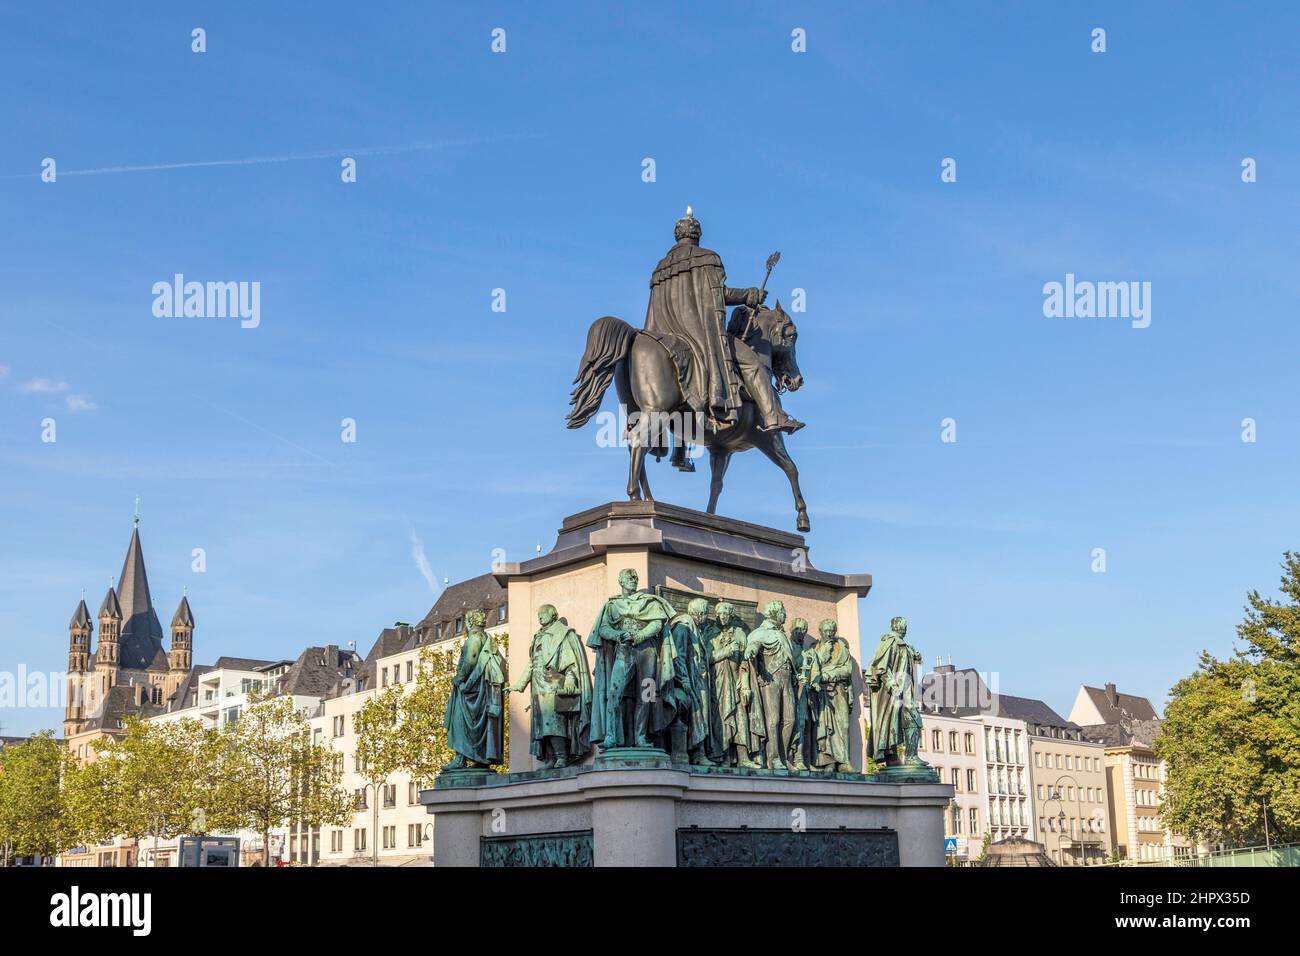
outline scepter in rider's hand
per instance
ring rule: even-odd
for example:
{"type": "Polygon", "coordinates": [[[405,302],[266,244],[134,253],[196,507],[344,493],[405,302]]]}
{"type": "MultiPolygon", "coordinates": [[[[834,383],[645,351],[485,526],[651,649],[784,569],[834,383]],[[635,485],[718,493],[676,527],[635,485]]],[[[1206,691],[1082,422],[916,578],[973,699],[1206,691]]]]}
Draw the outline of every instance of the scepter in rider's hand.
{"type": "MultiPolygon", "coordinates": [[[[766,259],[766,272],[763,281],[759,288],[759,301],[758,305],[761,306],[766,284],[775,266],[779,261],[781,255],[779,251],[775,251],[766,259]]],[[[754,309],[749,309],[746,327],[741,337],[742,342],[746,339],[748,335],[752,324],[753,316],[757,309],[757,305],[754,309]]]]}

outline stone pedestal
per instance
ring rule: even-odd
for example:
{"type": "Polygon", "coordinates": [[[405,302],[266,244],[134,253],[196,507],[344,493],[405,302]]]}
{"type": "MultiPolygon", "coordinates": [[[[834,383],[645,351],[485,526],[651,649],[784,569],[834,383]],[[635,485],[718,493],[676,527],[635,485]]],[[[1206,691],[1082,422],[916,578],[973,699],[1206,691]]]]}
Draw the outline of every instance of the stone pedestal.
{"type": "Polygon", "coordinates": [[[951,786],[935,783],[887,783],[856,775],[808,776],[719,771],[694,772],[683,766],[621,768],[613,763],[550,773],[499,775],[480,786],[442,786],[420,794],[434,818],[434,859],[437,866],[585,865],[604,866],[944,866],[943,812],[952,796],[951,786]]]}
{"type": "MultiPolygon", "coordinates": [[[[565,518],[552,551],[528,561],[494,566],[495,577],[507,589],[513,648],[525,648],[536,625],[537,609],[549,602],[585,640],[604,601],[619,592],[618,573],[627,567],[637,571],[642,589],[657,590],[674,600],[694,594],[736,602],[750,609],[776,599],[785,603],[789,621],[801,617],[808,620],[812,639],[822,618],[834,619],[853,656],[854,694],[850,748],[854,769],[861,769],[863,746],[861,727],[861,660],[858,602],[872,588],[870,574],[834,574],[813,567],[804,536],[654,501],[608,503],[565,518]]],[[[538,764],[528,751],[528,695],[509,696],[512,737],[510,768],[513,772],[534,770],[538,764]]],[[[510,680],[515,680],[527,661],[517,652],[510,659],[510,680]]]]}
{"type": "MultiPolygon", "coordinates": [[[[510,695],[511,773],[479,779],[445,774],[420,798],[434,816],[434,859],[439,866],[766,866],[941,866],[944,862],[944,813],[953,789],[915,771],[901,777],[689,767],[652,748],[617,748],[558,771],[540,770],[529,752],[527,696],[510,695]]],[[[507,591],[514,652],[509,663],[512,682],[519,676],[539,608],[548,603],[585,639],[604,601],[619,592],[618,574],[629,567],[638,574],[640,587],[660,594],[680,609],[695,596],[732,602],[741,620],[751,631],[766,602],[782,600],[789,617],[807,619],[811,639],[824,618],[835,620],[854,660],[850,753],[855,772],[863,767],[861,652],[857,602],[871,590],[870,575],[830,573],[813,567],[803,536],[657,502],[612,502],[566,518],[551,552],[523,563],[496,565],[494,574],[507,591]]]]}

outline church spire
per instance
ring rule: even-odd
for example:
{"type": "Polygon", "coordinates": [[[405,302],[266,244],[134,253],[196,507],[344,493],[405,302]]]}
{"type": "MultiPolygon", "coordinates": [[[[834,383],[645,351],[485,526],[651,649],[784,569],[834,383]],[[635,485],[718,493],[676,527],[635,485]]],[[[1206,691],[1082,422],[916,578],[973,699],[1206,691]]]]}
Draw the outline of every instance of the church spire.
{"type": "Polygon", "coordinates": [[[138,527],[138,512],[117,588],[123,622],[120,637],[122,666],[133,669],[145,669],[157,658],[163,647],[163,631],[152,602],[138,527]]]}

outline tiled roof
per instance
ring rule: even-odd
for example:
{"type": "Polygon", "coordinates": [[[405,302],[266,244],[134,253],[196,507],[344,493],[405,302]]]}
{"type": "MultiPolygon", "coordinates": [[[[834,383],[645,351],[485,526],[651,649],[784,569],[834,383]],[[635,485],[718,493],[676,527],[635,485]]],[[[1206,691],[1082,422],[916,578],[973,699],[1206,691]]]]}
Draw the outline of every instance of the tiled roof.
{"type": "Polygon", "coordinates": [[[1081,728],[1086,739],[1114,748],[1125,747],[1134,745],[1151,748],[1160,731],[1161,723],[1160,719],[1119,721],[1093,725],[1086,725],[1081,728]]]}
{"type": "MultiPolygon", "coordinates": [[[[420,630],[430,629],[437,623],[451,622],[470,609],[490,610],[506,604],[507,592],[490,572],[449,586],[443,592],[418,626],[420,630]]],[[[489,615],[489,625],[496,621],[489,615]]]]}
{"type": "Polygon", "coordinates": [[[119,722],[130,716],[150,717],[162,712],[162,707],[146,703],[140,703],[140,687],[149,685],[118,684],[109,688],[85,726],[84,730],[105,730],[111,733],[120,730],[119,722]]]}
{"type": "Polygon", "coordinates": [[[926,673],[921,679],[921,697],[924,711],[962,717],[991,716],[1020,720],[1043,727],[1077,730],[1076,726],[1056,712],[1042,700],[992,692],[978,671],[972,668],[950,670],[926,673]]]}
{"type": "Polygon", "coordinates": [[[1085,685],[1083,689],[1103,719],[1102,723],[1114,723],[1122,721],[1143,720],[1158,720],[1158,715],[1149,699],[1130,694],[1116,693],[1114,703],[1107,691],[1115,685],[1108,685],[1107,689],[1090,687],[1085,685]]]}
{"type": "Polygon", "coordinates": [[[353,676],[361,661],[354,652],[340,649],[336,644],[322,647],[309,647],[300,654],[277,685],[277,693],[324,698],[344,680],[353,676]]]}

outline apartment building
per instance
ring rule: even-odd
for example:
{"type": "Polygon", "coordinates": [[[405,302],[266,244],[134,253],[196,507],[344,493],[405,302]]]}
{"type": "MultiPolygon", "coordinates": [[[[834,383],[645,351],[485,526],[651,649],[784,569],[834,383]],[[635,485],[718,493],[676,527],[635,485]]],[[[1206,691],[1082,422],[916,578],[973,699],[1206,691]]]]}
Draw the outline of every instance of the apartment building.
{"type": "MultiPolygon", "coordinates": [[[[982,674],[972,669],[957,669],[950,663],[936,665],[934,670],[922,678],[923,719],[940,717],[957,718],[978,726],[982,738],[984,811],[984,827],[992,843],[1012,836],[1034,841],[1036,832],[1030,786],[1028,737],[1030,729],[1020,712],[1036,712],[1030,705],[1039,702],[997,694],[982,674]]],[[[976,847],[968,854],[972,858],[979,856],[980,847],[976,847]]]]}
{"type": "Polygon", "coordinates": [[[1109,820],[1104,745],[1085,739],[1080,728],[1056,716],[1057,723],[1031,723],[1029,739],[1034,810],[1041,842],[1052,861],[1059,865],[1096,865],[1106,862],[1111,855],[1114,829],[1109,820]]]}
{"type": "Polygon", "coordinates": [[[1168,766],[1155,754],[1154,743],[1160,731],[1160,720],[1149,699],[1120,693],[1112,682],[1100,688],[1081,685],[1071,711],[1071,720],[1080,724],[1083,737],[1103,747],[1107,785],[1107,819],[1115,848],[1123,858],[1137,862],[1160,863],[1189,855],[1194,850],[1191,840],[1164,827],[1160,815],[1168,766]]]}
{"type": "Polygon", "coordinates": [[[923,731],[919,749],[923,758],[934,767],[942,782],[953,785],[954,795],[945,813],[945,837],[956,841],[956,851],[949,854],[961,862],[968,862],[979,856],[987,829],[988,801],[985,784],[986,768],[983,728],[979,721],[940,714],[925,713],[923,717],[923,731]]]}
{"type": "Polygon", "coordinates": [[[489,632],[499,637],[507,633],[508,615],[505,592],[489,573],[448,587],[425,618],[416,626],[401,624],[383,630],[358,670],[355,681],[341,685],[325,695],[310,721],[314,741],[330,744],[343,771],[343,786],[356,796],[356,812],[348,825],[314,831],[290,830],[286,837],[287,859],[301,863],[325,865],[372,865],[395,866],[428,865],[432,856],[432,819],[418,799],[420,782],[399,771],[380,781],[372,780],[357,754],[356,715],[368,701],[391,687],[414,688],[425,649],[454,653],[465,633],[465,614],[474,608],[485,611],[489,632]]]}

